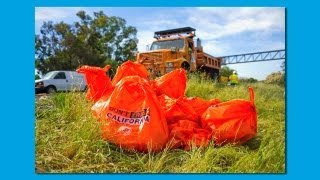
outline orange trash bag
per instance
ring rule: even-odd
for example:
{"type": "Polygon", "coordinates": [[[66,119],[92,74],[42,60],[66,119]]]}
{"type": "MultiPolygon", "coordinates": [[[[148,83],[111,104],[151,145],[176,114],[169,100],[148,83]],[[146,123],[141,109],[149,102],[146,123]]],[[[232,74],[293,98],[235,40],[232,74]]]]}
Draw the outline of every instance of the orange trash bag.
{"type": "Polygon", "coordinates": [[[122,64],[117,68],[117,71],[113,79],[112,80],[112,85],[114,86],[123,78],[127,76],[138,76],[142,78],[148,79],[149,75],[148,71],[147,70],[144,65],[143,65],[139,63],[132,62],[130,59],[122,64]]]}
{"type": "Polygon", "coordinates": [[[76,70],[78,71],[77,72],[85,75],[86,82],[88,87],[88,90],[86,96],[87,100],[91,100],[95,102],[97,101],[103,96],[110,93],[111,92],[113,88],[111,84],[111,80],[110,79],[106,73],[110,68],[110,65],[108,65],[103,68],[90,66],[85,65],[76,70]]]}
{"type": "Polygon", "coordinates": [[[211,133],[209,130],[203,129],[199,126],[199,124],[193,121],[187,120],[180,120],[175,123],[169,125],[169,131],[170,133],[169,138],[169,142],[172,148],[182,148],[186,150],[190,150],[191,149],[191,145],[193,144],[197,147],[204,146],[204,147],[208,146],[209,143],[211,139],[211,133]]]}
{"type": "Polygon", "coordinates": [[[179,97],[181,98],[175,99],[171,98],[165,95],[160,95],[162,96],[158,96],[160,104],[164,113],[168,124],[171,124],[177,122],[178,120],[185,119],[190,120],[196,122],[198,122],[199,119],[198,116],[190,104],[184,101],[184,97],[179,97]]]}
{"type": "Polygon", "coordinates": [[[153,91],[147,80],[137,76],[128,76],[121,79],[111,94],[108,98],[102,98],[91,108],[94,112],[95,116],[99,117],[101,124],[102,137],[106,140],[118,145],[122,148],[128,149],[132,149],[145,152],[150,150],[153,151],[159,151],[166,145],[168,138],[168,126],[156,95],[153,91]]]}
{"type": "Polygon", "coordinates": [[[187,98],[186,96],[185,101],[186,102],[191,105],[195,112],[201,117],[202,114],[206,111],[209,106],[215,105],[221,102],[219,99],[204,100],[204,99],[197,97],[189,97],[187,98]]]}
{"type": "Polygon", "coordinates": [[[184,69],[180,68],[181,69],[177,69],[158,78],[157,78],[153,81],[153,85],[156,92],[158,96],[164,94],[172,98],[176,98],[176,99],[184,95],[186,87],[186,80],[187,82],[186,72],[184,69]]]}
{"type": "Polygon", "coordinates": [[[242,144],[249,140],[256,135],[257,131],[257,114],[256,109],[254,103],[254,93],[253,89],[249,86],[250,101],[239,99],[232,100],[218,104],[214,106],[209,107],[203,114],[201,118],[201,123],[203,128],[208,128],[212,130],[214,139],[216,144],[221,145],[228,143],[242,144]]]}

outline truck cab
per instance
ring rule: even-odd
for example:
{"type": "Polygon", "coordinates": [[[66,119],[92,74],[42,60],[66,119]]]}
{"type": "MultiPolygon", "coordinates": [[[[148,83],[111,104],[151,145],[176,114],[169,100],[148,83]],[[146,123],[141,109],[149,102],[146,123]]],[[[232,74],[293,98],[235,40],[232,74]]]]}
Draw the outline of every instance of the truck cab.
{"type": "Polygon", "coordinates": [[[156,39],[151,45],[148,52],[139,53],[137,56],[137,61],[145,66],[149,71],[151,75],[156,76],[162,75],[167,73],[177,68],[183,68],[187,70],[195,70],[195,66],[191,66],[192,62],[192,57],[194,57],[194,52],[195,46],[194,48],[193,38],[195,35],[195,29],[188,27],[186,28],[181,28],[172,30],[168,30],[155,32],[154,38],[156,39]]]}
{"type": "Polygon", "coordinates": [[[78,91],[82,91],[86,89],[86,82],[84,76],[74,71],[52,71],[50,72],[49,72],[44,76],[41,79],[35,80],[35,89],[36,93],[52,93],[58,91],[74,91],[72,90],[78,91]]]}
{"type": "Polygon", "coordinates": [[[149,72],[151,77],[156,77],[167,73],[175,69],[182,68],[192,71],[201,70],[205,71],[211,74],[214,73],[218,73],[221,66],[221,60],[203,52],[200,39],[198,38],[196,42],[196,47],[194,41],[195,33],[195,29],[190,27],[183,27],[185,28],[180,28],[154,32],[154,38],[156,39],[151,45],[147,52],[138,53],[136,58],[137,62],[143,64],[147,68],[149,72]]]}

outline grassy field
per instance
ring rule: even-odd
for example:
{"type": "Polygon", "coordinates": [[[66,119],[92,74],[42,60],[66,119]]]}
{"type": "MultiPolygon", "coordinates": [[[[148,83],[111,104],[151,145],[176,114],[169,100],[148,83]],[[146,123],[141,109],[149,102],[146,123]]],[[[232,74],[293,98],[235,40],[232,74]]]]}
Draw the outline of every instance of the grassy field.
{"type": "Polygon", "coordinates": [[[159,153],[143,153],[127,152],[121,149],[116,146],[104,141],[100,138],[99,125],[97,121],[91,116],[90,106],[93,105],[86,101],[84,93],[58,93],[48,98],[36,101],[35,122],[36,144],[35,142],[36,154],[35,164],[37,172],[52,173],[153,173],[285,173],[285,102],[284,87],[262,83],[246,84],[242,84],[236,87],[232,87],[214,83],[211,81],[192,76],[188,80],[186,96],[198,96],[206,99],[215,98],[219,98],[223,101],[239,98],[248,99],[249,95],[247,88],[250,84],[255,90],[255,102],[258,113],[258,131],[257,136],[242,146],[235,146],[229,145],[221,147],[216,147],[212,144],[205,148],[193,148],[189,151],[177,149],[173,150],[166,149],[159,153]]]}

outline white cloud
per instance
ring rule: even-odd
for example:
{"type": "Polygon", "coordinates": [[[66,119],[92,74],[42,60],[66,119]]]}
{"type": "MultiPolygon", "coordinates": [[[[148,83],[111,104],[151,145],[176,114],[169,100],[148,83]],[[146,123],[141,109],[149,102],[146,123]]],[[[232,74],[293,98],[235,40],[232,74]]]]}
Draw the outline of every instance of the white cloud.
{"type": "MultiPolygon", "coordinates": [[[[145,45],[150,44],[152,41],[153,31],[165,29],[169,27],[181,27],[190,26],[197,29],[197,35],[202,41],[204,51],[215,56],[220,56],[244,53],[281,49],[285,48],[285,8],[231,8],[209,7],[204,7],[202,8],[187,8],[179,9],[173,14],[160,17],[155,15],[148,17],[149,21],[144,21],[143,25],[138,27],[139,49],[145,50],[145,45]],[[149,32],[141,32],[141,29],[149,29],[149,32]]],[[[272,61],[268,62],[259,62],[255,63],[230,65],[231,68],[237,69],[242,77],[253,77],[262,80],[269,74],[272,72],[281,70],[280,67],[282,61],[272,61]]]]}
{"type": "Polygon", "coordinates": [[[146,46],[151,44],[154,39],[153,38],[154,32],[150,31],[138,31],[137,35],[138,41],[139,39],[138,46],[138,51],[141,52],[146,51],[146,46]]]}
{"type": "Polygon", "coordinates": [[[244,32],[257,31],[284,31],[284,15],[285,17],[284,9],[274,8],[226,8],[199,8],[195,10],[188,10],[187,12],[189,15],[188,21],[196,25],[199,30],[199,34],[206,39],[214,39],[221,38],[232,35],[239,34],[244,32]]]}
{"type": "Polygon", "coordinates": [[[204,51],[215,56],[220,56],[241,53],[261,51],[277,49],[281,49],[285,47],[284,42],[284,38],[276,41],[272,38],[273,32],[280,32],[284,34],[285,29],[284,24],[285,17],[284,8],[232,8],[210,7],[202,7],[198,8],[189,8],[177,9],[174,14],[152,14],[141,19],[138,27],[139,51],[145,51],[147,45],[153,41],[153,32],[159,30],[163,30],[168,28],[190,26],[197,28],[197,35],[202,41],[204,51]],[[238,38],[231,40],[229,38],[233,36],[238,38]],[[240,33],[248,33],[244,35],[240,33]]]}
{"type": "Polygon", "coordinates": [[[202,41],[202,44],[204,52],[205,52],[214,56],[219,56],[225,54],[229,51],[229,45],[220,41],[215,41],[211,40],[213,41],[202,41]]]}
{"type": "Polygon", "coordinates": [[[155,20],[153,19],[141,22],[141,25],[145,27],[146,28],[148,28],[156,30],[161,30],[170,28],[180,26],[180,25],[177,21],[168,19],[169,18],[163,17],[158,17],[157,20],[155,20]]]}

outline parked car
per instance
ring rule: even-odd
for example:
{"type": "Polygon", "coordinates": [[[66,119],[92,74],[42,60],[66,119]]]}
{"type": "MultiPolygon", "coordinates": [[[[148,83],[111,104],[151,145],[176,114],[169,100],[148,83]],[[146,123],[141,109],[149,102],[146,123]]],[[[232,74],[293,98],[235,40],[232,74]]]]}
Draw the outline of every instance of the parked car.
{"type": "Polygon", "coordinates": [[[41,79],[35,80],[35,89],[36,93],[53,93],[57,91],[74,91],[72,90],[79,91],[83,91],[85,90],[87,85],[85,80],[84,75],[78,73],[74,71],[52,71],[50,72],[49,72],[44,76],[41,79]]]}

